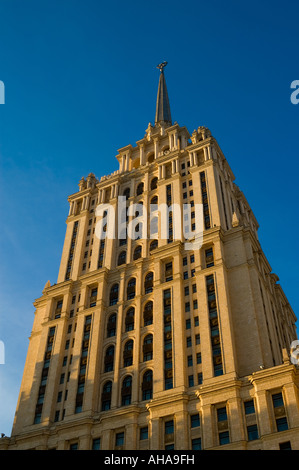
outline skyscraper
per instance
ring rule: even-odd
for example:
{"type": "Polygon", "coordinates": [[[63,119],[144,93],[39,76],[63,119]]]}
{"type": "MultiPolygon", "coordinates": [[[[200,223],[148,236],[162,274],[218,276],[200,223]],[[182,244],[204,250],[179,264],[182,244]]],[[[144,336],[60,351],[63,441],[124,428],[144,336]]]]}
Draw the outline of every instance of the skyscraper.
{"type": "Polygon", "coordinates": [[[57,283],[52,286],[48,280],[40,297],[34,303],[36,310],[11,438],[0,439],[0,449],[116,449],[188,450],[224,448],[233,449],[299,449],[298,368],[291,346],[296,337],[295,316],[258,240],[258,223],[244,195],[234,181],[235,177],[215,138],[207,127],[199,126],[192,134],[172,120],[164,70],[166,62],[158,65],[160,73],[154,125],[149,124],[143,138],[118,150],[119,170],[98,179],[91,173],[79,181],[79,191],[69,196],[70,207],[57,283]]]}

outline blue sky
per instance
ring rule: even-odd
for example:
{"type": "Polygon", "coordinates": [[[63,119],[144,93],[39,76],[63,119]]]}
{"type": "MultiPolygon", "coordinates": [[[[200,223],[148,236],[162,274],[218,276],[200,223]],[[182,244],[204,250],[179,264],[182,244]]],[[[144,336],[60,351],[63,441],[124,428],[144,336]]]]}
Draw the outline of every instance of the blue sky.
{"type": "Polygon", "coordinates": [[[156,64],[167,59],[166,78],[173,120],[192,131],[200,125],[209,127],[224,153],[260,225],[259,236],[262,247],[294,310],[298,314],[297,280],[298,248],[298,133],[299,107],[290,103],[291,81],[299,79],[298,60],[298,1],[257,1],[245,2],[235,0],[159,1],[43,0],[0,0],[0,79],[5,83],[5,105],[0,105],[0,206],[1,212],[0,251],[0,338],[5,344],[5,364],[0,366],[0,431],[10,436],[34,314],[33,300],[39,297],[47,280],[56,283],[68,209],[67,196],[77,191],[79,179],[92,171],[99,177],[117,169],[117,149],[142,138],[149,122],[153,123],[159,75],[156,64]]]}

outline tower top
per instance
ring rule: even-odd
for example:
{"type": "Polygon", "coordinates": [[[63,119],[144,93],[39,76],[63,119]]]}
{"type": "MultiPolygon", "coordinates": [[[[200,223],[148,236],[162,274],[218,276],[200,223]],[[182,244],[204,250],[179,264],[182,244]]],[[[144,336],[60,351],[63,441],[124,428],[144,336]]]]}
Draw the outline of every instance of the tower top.
{"type": "Polygon", "coordinates": [[[156,107],[155,126],[159,123],[163,123],[167,125],[172,125],[171,113],[168,95],[164,73],[164,69],[168,62],[164,61],[157,66],[161,73],[160,74],[157,98],[156,107]]]}

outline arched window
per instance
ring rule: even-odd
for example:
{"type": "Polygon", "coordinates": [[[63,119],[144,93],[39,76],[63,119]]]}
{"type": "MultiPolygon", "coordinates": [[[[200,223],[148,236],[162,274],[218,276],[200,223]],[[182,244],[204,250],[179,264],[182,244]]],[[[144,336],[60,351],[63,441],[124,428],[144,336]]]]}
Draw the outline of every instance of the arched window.
{"type": "Polygon", "coordinates": [[[143,246],[139,245],[135,248],[133,256],[133,260],[137,260],[137,259],[141,258],[142,252],[142,247],[143,246]]]}
{"type": "Polygon", "coordinates": [[[126,251],[122,251],[119,255],[118,260],[118,266],[122,265],[126,263],[126,251]]]}
{"type": "Polygon", "coordinates": [[[112,337],[116,335],[116,317],[117,319],[116,313],[112,313],[109,317],[107,325],[107,337],[112,337]]]}
{"type": "Polygon", "coordinates": [[[127,287],[127,300],[130,300],[134,298],[135,296],[136,283],[136,279],[135,278],[131,278],[128,282],[127,287]]]}
{"type": "Polygon", "coordinates": [[[126,333],[128,331],[134,330],[134,317],[135,311],[134,307],[130,307],[127,311],[125,319],[125,329],[126,333]]]}
{"type": "Polygon", "coordinates": [[[153,393],[153,374],[151,370],[147,370],[144,374],[143,376],[142,387],[142,400],[147,400],[152,399],[153,393]]]}
{"type": "Polygon", "coordinates": [[[154,239],[150,244],[150,248],[149,246],[150,251],[151,251],[157,248],[158,246],[158,240],[154,239]]]}
{"type": "Polygon", "coordinates": [[[158,203],[158,196],[156,195],[153,197],[152,198],[150,202],[151,205],[157,205],[158,203]]]}
{"type": "Polygon", "coordinates": [[[145,294],[147,294],[153,291],[153,272],[149,272],[145,277],[144,287],[145,291],[145,294]]]}
{"type": "Polygon", "coordinates": [[[104,372],[109,372],[113,371],[114,357],[114,346],[109,346],[106,351],[104,362],[104,372]]]}
{"type": "Polygon", "coordinates": [[[142,182],[138,184],[136,193],[137,195],[137,196],[142,194],[144,189],[144,183],[142,182]]]}
{"type": "Polygon", "coordinates": [[[158,179],[159,178],[155,177],[151,180],[150,189],[153,190],[157,188],[157,186],[158,179]]]}
{"type": "Polygon", "coordinates": [[[121,394],[121,405],[123,406],[130,405],[131,401],[132,387],[132,377],[130,376],[126,376],[123,381],[122,383],[121,394]]]}
{"type": "Polygon", "coordinates": [[[126,342],[123,353],[123,366],[126,367],[131,366],[133,363],[133,340],[130,340],[126,342]]]}
{"type": "Polygon", "coordinates": [[[127,201],[130,196],[130,189],[129,187],[125,189],[123,193],[123,196],[127,197],[126,198],[127,201]]]}
{"type": "Polygon", "coordinates": [[[153,359],[153,336],[152,334],[148,334],[144,339],[143,346],[143,362],[148,361],[153,359]]]}
{"type": "Polygon", "coordinates": [[[115,284],[111,287],[110,292],[110,298],[109,305],[114,305],[118,302],[119,288],[118,284],[115,284]]]}
{"type": "Polygon", "coordinates": [[[144,322],[144,326],[147,326],[152,324],[153,322],[153,303],[154,302],[150,301],[148,302],[147,302],[144,308],[143,315],[144,322]]]}
{"type": "Polygon", "coordinates": [[[112,381],[109,381],[105,383],[103,387],[101,399],[101,409],[102,411],[106,411],[110,409],[111,405],[112,385],[112,381]]]}

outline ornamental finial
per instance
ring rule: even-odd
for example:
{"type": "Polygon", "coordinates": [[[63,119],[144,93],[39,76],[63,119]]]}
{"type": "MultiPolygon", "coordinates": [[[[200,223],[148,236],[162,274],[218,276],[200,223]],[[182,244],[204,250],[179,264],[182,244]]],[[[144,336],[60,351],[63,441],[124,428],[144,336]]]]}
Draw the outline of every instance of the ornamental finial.
{"type": "Polygon", "coordinates": [[[163,72],[164,67],[169,63],[166,61],[163,62],[157,65],[157,67],[160,71],[162,74],[163,72]]]}

